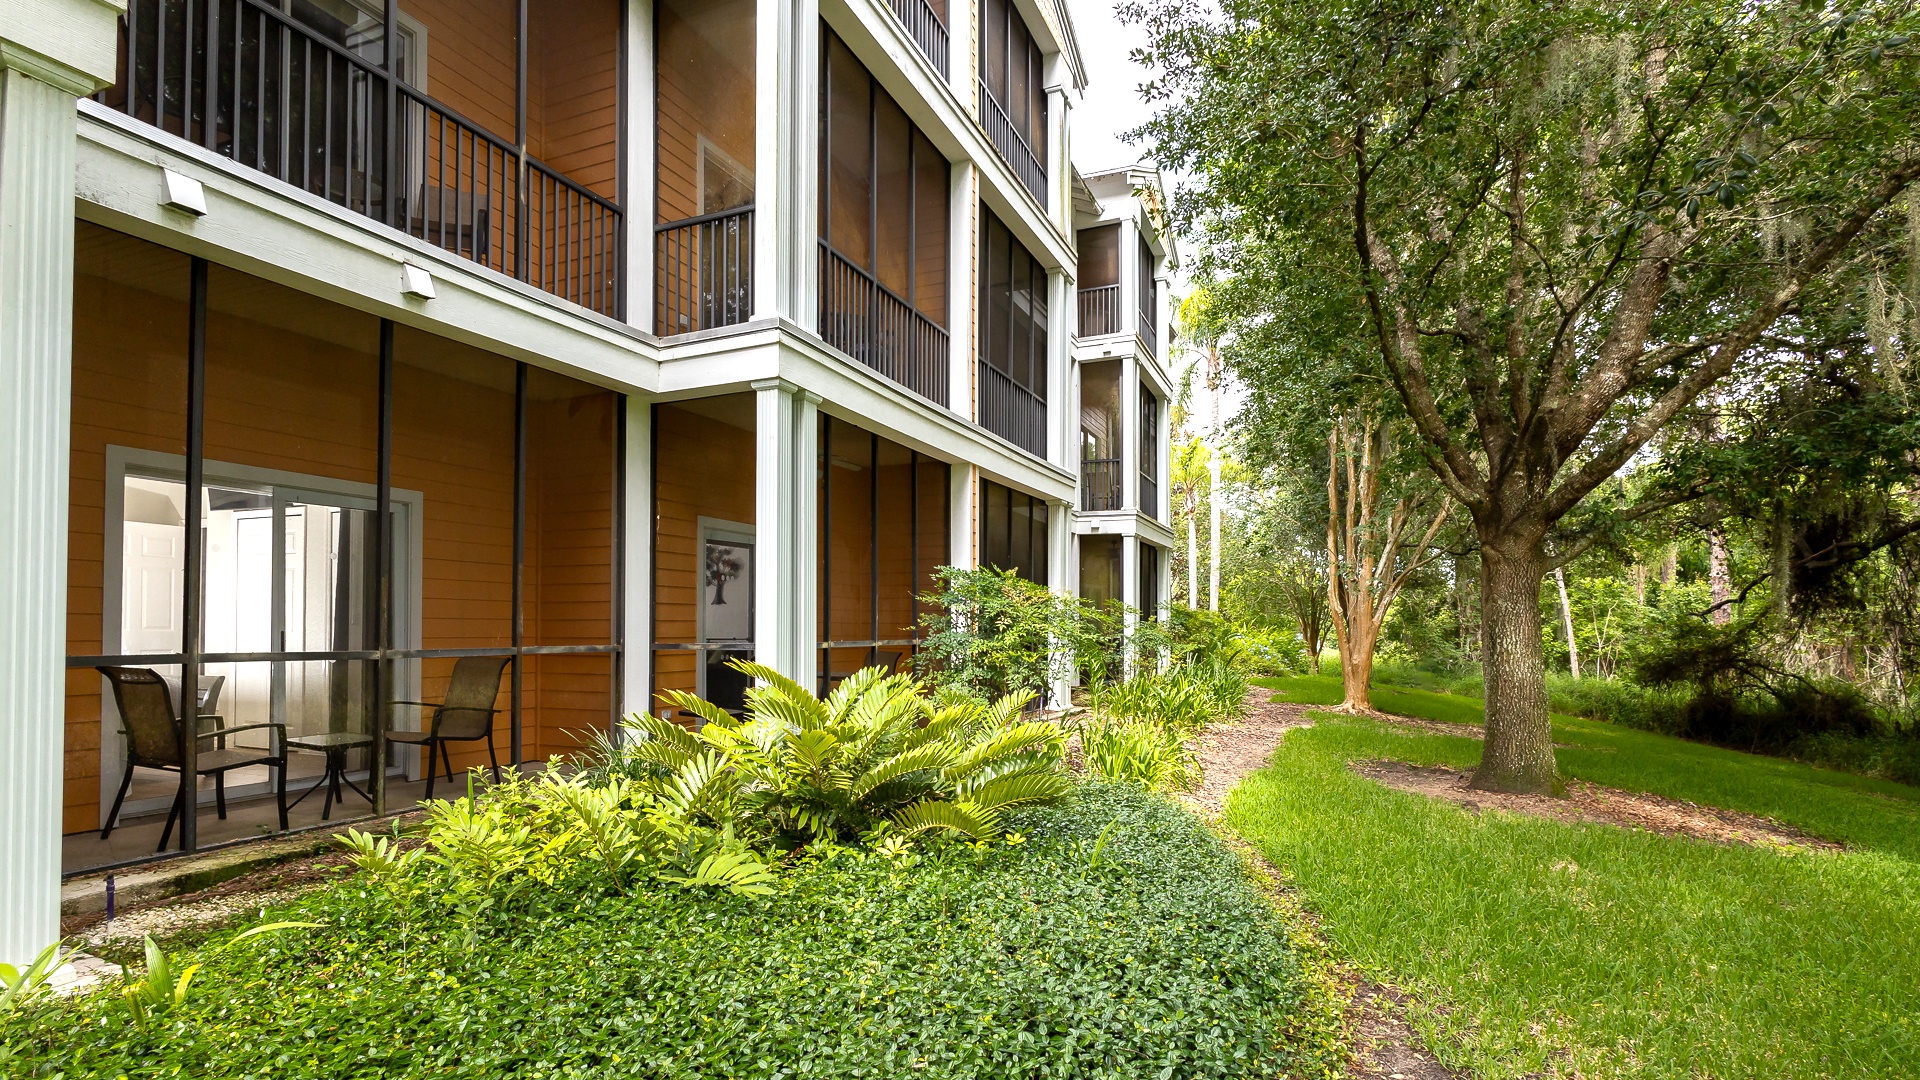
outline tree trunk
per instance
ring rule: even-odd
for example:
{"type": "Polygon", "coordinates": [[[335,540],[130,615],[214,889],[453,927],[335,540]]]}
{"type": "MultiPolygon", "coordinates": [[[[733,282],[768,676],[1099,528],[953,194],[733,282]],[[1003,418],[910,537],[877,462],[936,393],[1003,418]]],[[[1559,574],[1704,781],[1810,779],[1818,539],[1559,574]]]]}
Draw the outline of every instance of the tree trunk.
{"type": "Polygon", "coordinates": [[[1368,625],[1369,619],[1357,619],[1343,636],[1340,651],[1343,688],[1343,701],[1336,711],[1365,714],[1373,712],[1370,695],[1370,682],[1378,636],[1378,630],[1368,625]]]}
{"type": "Polygon", "coordinates": [[[1724,528],[1716,524],[1708,528],[1710,600],[1712,604],[1712,621],[1719,625],[1726,625],[1732,620],[1731,589],[1727,544],[1724,528]]]}
{"type": "Polygon", "coordinates": [[[1545,577],[1538,540],[1519,545],[1487,543],[1483,534],[1481,588],[1482,647],[1485,675],[1486,728],[1482,760],[1470,783],[1475,790],[1558,795],[1564,792],[1557,770],[1548,715],[1538,593],[1545,577]]]}
{"type": "Polygon", "coordinates": [[[1570,675],[1577,681],[1580,677],[1580,663],[1574,625],[1563,569],[1556,567],[1554,571],[1562,616],[1564,630],[1569,652],[1570,675]]]}
{"type": "Polygon", "coordinates": [[[1199,565],[1197,531],[1197,506],[1190,497],[1187,515],[1187,602],[1189,609],[1198,610],[1199,605],[1198,576],[1199,565]]]}
{"type": "Polygon", "coordinates": [[[1210,524],[1210,554],[1209,569],[1208,610],[1215,613],[1220,611],[1219,591],[1221,560],[1221,541],[1222,515],[1218,497],[1221,481],[1221,464],[1219,452],[1215,451],[1209,458],[1209,484],[1208,497],[1210,524]]]}

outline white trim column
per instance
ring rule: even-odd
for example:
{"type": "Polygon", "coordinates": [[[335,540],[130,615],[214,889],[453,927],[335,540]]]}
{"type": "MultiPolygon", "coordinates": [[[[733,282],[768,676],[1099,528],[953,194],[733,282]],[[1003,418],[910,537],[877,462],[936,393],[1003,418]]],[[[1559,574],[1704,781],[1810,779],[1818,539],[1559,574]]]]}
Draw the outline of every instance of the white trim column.
{"type": "Polygon", "coordinates": [[[755,659],[812,689],[817,662],[818,494],[818,395],[780,379],[751,383],[756,396],[755,659]]]}
{"type": "Polygon", "coordinates": [[[963,160],[951,166],[949,262],[949,312],[948,323],[950,338],[949,409],[966,420],[974,420],[975,335],[977,331],[977,314],[975,310],[976,237],[978,233],[976,185],[977,167],[971,160],[963,160]]]}
{"type": "MultiPolygon", "coordinates": [[[[1052,591],[1064,595],[1077,595],[1077,577],[1072,556],[1074,544],[1071,516],[1072,506],[1065,502],[1049,502],[1048,506],[1047,559],[1047,584],[1052,591]]],[[[1060,706],[1070,701],[1073,677],[1070,665],[1068,670],[1061,673],[1054,681],[1050,689],[1050,700],[1053,705],[1060,706]]],[[[1066,652],[1063,646],[1057,652],[1066,652]]]]}
{"type": "MultiPolygon", "coordinates": [[[[1130,534],[1122,536],[1121,549],[1122,560],[1120,597],[1123,604],[1123,633],[1130,642],[1140,614],[1135,606],[1138,599],[1139,549],[1140,542],[1137,536],[1130,534]]],[[[1131,677],[1134,672],[1130,647],[1122,670],[1125,677],[1131,677]]]]}
{"type": "Polygon", "coordinates": [[[656,526],[653,498],[652,402],[629,395],[626,408],[624,508],[622,566],[623,667],[621,715],[651,712],[655,707],[652,696],[653,624],[652,566],[653,537],[656,526]]]}
{"type": "Polygon", "coordinates": [[[656,333],[655,318],[656,175],[655,12],[654,0],[627,0],[626,130],[627,134],[625,204],[623,211],[626,223],[626,312],[629,325],[656,333]]]}
{"type": "Polygon", "coordinates": [[[1137,343],[1129,345],[1121,360],[1120,385],[1121,408],[1120,466],[1122,474],[1122,508],[1141,511],[1140,456],[1139,426],[1141,377],[1137,343]]]}
{"type": "Polygon", "coordinates": [[[950,483],[949,496],[950,514],[949,563],[960,568],[975,568],[978,564],[977,538],[978,532],[975,511],[979,477],[976,468],[966,464],[951,464],[949,472],[950,483]]]}
{"type": "Polygon", "coordinates": [[[1070,366],[1073,318],[1070,310],[1075,298],[1066,272],[1048,271],[1047,301],[1049,310],[1047,344],[1047,460],[1063,467],[1069,463],[1068,449],[1073,443],[1066,424],[1073,418],[1068,407],[1071,397],[1070,366]]]}
{"type": "Polygon", "coordinates": [[[756,136],[753,282],[754,318],[783,317],[809,330],[817,327],[817,189],[819,0],[756,0],[756,136]]]}
{"type": "Polygon", "coordinates": [[[67,548],[74,251],[76,99],[113,82],[118,18],[125,6],[106,0],[29,0],[10,4],[0,28],[0,824],[0,961],[22,967],[58,937],[63,795],[67,548]]]}

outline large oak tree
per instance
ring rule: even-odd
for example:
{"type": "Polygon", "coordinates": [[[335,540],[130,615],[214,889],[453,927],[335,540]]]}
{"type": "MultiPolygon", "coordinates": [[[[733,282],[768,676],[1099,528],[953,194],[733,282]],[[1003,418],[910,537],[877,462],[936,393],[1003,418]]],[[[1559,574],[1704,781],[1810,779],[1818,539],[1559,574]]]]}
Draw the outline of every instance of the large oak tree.
{"type": "MultiPolygon", "coordinates": [[[[1265,280],[1271,296],[1361,313],[1371,369],[1417,434],[1431,470],[1472,521],[1480,552],[1488,736],[1475,787],[1515,791],[1558,790],[1546,705],[1538,595],[1544,576],[1592,544],[1590,497],[1631,465],[1704,394],[1805,332],[1805,307],[1828,302],[1873,247],[1861,240],[1897,216],[1920,170],[1920,79],[1910,38],[1919,23],[1912,2],[1824,5],[1776,0],[1540,3],[1536,0],[1225,0],[1215,9],[1175,0],[1141,0],[1128,10],[1149,27],[1160,112],[1145,131],[1161,162],[1194,176],[1180,199],[1186,220],[1202,228],[1217,273],[1265,280]]],[[[1700,493],[1706,477],[1630,486],[1644,495],[1610,515],[1630,520],[1700,493]]]]}

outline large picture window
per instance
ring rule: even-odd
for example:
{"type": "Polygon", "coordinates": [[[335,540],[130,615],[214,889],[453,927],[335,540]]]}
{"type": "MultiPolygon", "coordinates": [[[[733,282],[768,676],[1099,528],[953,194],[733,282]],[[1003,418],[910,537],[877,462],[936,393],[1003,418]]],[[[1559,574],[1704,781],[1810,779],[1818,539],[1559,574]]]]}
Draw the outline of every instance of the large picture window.
{"type": "Polygon", "coordinates": [[[1047,271],[991,211],[982,206],[979,246],[979,422],[989,430],[1036,455],[1046,456],[1046,411],[1049,344],[1047,271]]]}
{"type": "Polygon", "coordinates": [[[942,404],[948,402],[949,163],[874,79],[838,36],[823,27],[820,120],[820,333],[828,343],[922,396],[942,404]]]}

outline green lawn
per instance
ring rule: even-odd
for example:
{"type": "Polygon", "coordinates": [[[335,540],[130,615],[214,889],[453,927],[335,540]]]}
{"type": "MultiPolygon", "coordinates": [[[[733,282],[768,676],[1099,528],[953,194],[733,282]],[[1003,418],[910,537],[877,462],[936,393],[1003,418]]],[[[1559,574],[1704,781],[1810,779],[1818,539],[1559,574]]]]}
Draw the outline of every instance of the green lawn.
{"type": "MultiPolygon", "coordinates": [[[[1335,944],[1368,972],[1416,991],[1416,1022],[1448,1063],[1480,1076],[1697,1077],[1909,1077],[1920,1075],[1920,812],[1916,790],[1581,720],[1555,718],[1562,771],[1592,781],[1765,813],[1852,845],[1845,853],[1812,853],[1719,845],[1597,825],[1577,826],[1499,813],[1473,814],[1451,805],[1381,787],[1349,772],[1348,761],[1380,758],[1468,768],[1478,762],[1478,741],[1322,714],[1314,728],[1290,733],[1268,768],[1248,778],[1229,798],[1226,818],[1288,875],[1335,944]]],[[[1417,691],[1375,690],[1376,706],[1445,721],[1477,718],[1478,701],[1417,691]]],[[[1275,685],[1290,700],[1337,700],[1337,680],[1294,679],[1275,685]]]]}
{"type": "MultiPolygon", "coordinates": [[[[1920,862],[1920,788],[1763,756],[1747,754],[1593,720],[1557,715],[1553,719],[1558,762],[1564,775],[1616,788],[1649,793],[1771,817],[1817,835],[1858,847],[1887,851],[1920,862]]],[[[1412,689],[1375,686],[1373,704],[1383,712],[1476,726],[1483,724],[1483,706],[1478,699],[1412,689]]],[[[1259,685],[1277,691],[1273,700],[1312,704],[1336,704],[1342,697],[1337,675],[1254,680],[1259,685]]]]}

